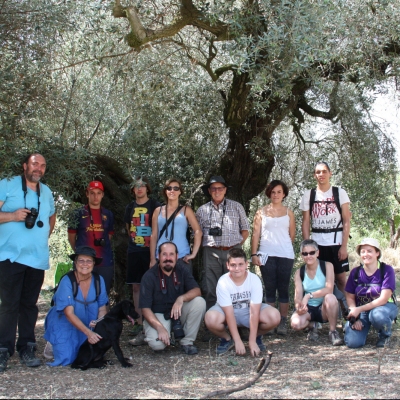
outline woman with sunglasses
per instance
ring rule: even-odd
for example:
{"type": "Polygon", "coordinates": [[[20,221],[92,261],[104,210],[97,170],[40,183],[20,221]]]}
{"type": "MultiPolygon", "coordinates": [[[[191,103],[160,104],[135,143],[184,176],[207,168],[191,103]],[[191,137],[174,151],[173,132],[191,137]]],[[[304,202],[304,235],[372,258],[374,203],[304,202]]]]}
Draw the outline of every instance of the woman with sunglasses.
{"type": "Polygon", "coordinates": [[[392,324],[398,313],[398,309],[393,295],[395,290],[396,282],[394,269],[390,266],[380,261],[381,253],[379,243],[376,239],[370,238],[366,238],[356,247],[356,252],[360,255],[362,263],[359,267],[353,268],[351,271],[345,287],[346,294],[346,298],[349,308],[348,321],[345,326],[345,344],[351,348],[357,348],[365,345],[368,333],[371,325],[378,334],[378,340],[375,347],[381,348],[388,344],[392,331],[392,324]]]}
{"type": "Polygon", "coordinates": [[[180,180],[174,178],[166,181],[163,190],[163,195],[166,201],[166,204],[155,209],[152,220],[152,231],[150,243],[150,267],[156,263],[156,249],[164,242],[172,242],[177,246],[179,259],[182,259],[192,273],[192,261],[196,256],[201,245],[202,232],[195,215],[192,209],[188,206],[181,206],[179,203],[180,196],[184,193],[182,187],[180,180]],[[194,233],[194,242],[192,252],[191,251],[187,233],[189,224],[194,233]]]}
{"type": "Polygon", "coordinates": [[[273,180],[267,187],[265,191],[266,196],[272,201],[258,211],[254,218],[252,240],[251,244],[252,256],[252,263],[260,267],[261,272],[264,283],[266,295],[266,300],[269,305],[275,306],[276,300],[276,292],[278,291],[279,310],[281,314],[281,321],[276,331],[281,335],[287,335],[287,321],[289,305],[289,284],[294,261],[294,253],[292,243],[295,238],[295,218],[293,212],[287,207],[282,204],[283,200],[288,195],[289,191],[287,185],[283,182],[279,180],[273,180]]]}
{"type": "Polygon", "coordinates": [[[305,265],[297,270],[294,277],[295,283],[295,311],[291,318],[291,325],[294,330],[302,330],[309,327],[307,340],[317,341],[319,337],[317,329],[317,323],[324,323],[328,322],[330,327],[329,338],[333,346],[343,345],[343,341],[340,337],[336,329],[336,324],[338,316],[339,305],[337,299],[333,293],[334,285],[334,269],[332,263],[318,260],[319,251],[317,243],[310,239],[305,239],[300,246],[301,254],[304,261],[305,265]]]}

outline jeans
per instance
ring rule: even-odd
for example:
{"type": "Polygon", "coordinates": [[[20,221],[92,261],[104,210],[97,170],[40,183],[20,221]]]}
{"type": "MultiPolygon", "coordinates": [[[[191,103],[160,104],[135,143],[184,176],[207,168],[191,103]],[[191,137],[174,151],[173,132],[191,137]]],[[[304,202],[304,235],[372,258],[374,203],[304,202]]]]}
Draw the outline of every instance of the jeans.
{"type": "Polygon", "coordinates": [[[36,269],[10,260],[0,261],[0,347],[7,348],[11,357],[15,350],[16,332],[18,326],[18,332],[17,351],[24,350],[28,342],[35,343],[35,336],[34,331],[38,314],[37,302],[44,278],[44,270],[36,269]]]}
{"type": "Polygon", "coordinates": [[[364,346],[365,344],[370,327],[373,326],[378,332],[378,337],[381,338],[391,337],[392,322],[396,317],[398,313],[398,309],[396,305],[390,302],[382,306],[377,307],[369,311],[361,312],[360,315],[360,319],[364,327],[361,331],[351,329],[349,322],[346,323],[344,340],[346,345],[350,348],[356,348],[364,346]]]}

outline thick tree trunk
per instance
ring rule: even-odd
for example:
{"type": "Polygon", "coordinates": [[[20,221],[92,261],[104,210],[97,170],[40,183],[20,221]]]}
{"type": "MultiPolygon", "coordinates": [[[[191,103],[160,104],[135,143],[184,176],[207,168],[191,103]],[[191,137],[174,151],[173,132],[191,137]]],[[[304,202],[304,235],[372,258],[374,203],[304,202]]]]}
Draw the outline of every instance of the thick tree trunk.
{"type": "Polygon", "coordinates": [[[229,139],[226,152],[222,156],[220,164],[212,174],[222,175],[232,188],[229,197],[240,202],[248,212],[251,199],[258,195],[266,186],[274,164],[274,157],[271,140],[273,133],[285,117],[295,109],[300,95],[304,93],[307,87],[302,83],[294,86],[290,100],[285,102],[280,99],[271,100],[262,118],[254,114],[251,98],[248,74],[235,74],[232,83],[229,95],[225,105],[224,116],[225,122],[229,129],[229,139]]]}

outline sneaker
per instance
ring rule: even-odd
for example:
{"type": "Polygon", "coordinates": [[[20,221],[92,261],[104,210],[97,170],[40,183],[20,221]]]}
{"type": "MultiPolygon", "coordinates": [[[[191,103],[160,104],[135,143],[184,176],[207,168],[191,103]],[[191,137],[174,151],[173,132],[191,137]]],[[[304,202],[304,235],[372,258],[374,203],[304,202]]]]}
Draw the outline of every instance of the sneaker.
{"type": "Polygon", "coordinates": [[[143,332],[139,332],[134,339],[129,340],[129,344],[130,344],[134,346],[140,346],[146,344],[145,338],[146,338],[145,334],[143,332]]]}
{"type": "Polygon", "coordinates": [[[181,347],[182,351],[189,355],[193,355],[198,353],[198,350],[196,346],[192,345],[181,345],[181,347]]]}
{"type": "Polygon", "coordinates": [[[340,338],[339,334],[336,329],[335,331],[329,332],[329,338],[331,341],[333,346],[338,346],[343,344],[343,339],[340,338]]]}
{"type": "Polygon", "coordinates": [[[222,355],[226,353],[234,347],[234,342],[231,338],[229,341],[223,338],[220,338],[220,343],[218,346],[216,351],[217,355],[222,355]]]}
{"type": "Polygon", "coordinates": [[[36,343],[28,342],[25,349],[21,351],[20,350],[19,356],[20,354],[20,362],[25,365],[29,367],[36,367],[40,365],[41,363],[40,359],[36,358],[35,356],[36,346],[37,348],[36,343]]]}
{"type": "Polygon", "coordinates": [[[205,327],[204,332],[202,339],[203,342],[209,342],[212,338],[213,340],[214,335],[209,331],[207,327],[205,327]]]}
{"type": "Polygon", "coordinates": [[[283,335],[283,336],[287,335],[287,317],[281,317],[281,320],[279,325],[276,330],[277,334],[279,335],[283,335]]]}
{"type": "Polygon", "coordinates": [[[391,337],[379,337],[377,342],[376,345],[377,348],[383,348],[387,346],[388,346],[390,338],[391,337]]]}
{"type": "Polygon", "coordinates": [[[130,335],[135,336],[136,336],[140,333],[143,332],[143,325],[141,324],[135,324],[131,331],[130,330],[130,335]]]}
{"type": "Polygon", "coordinates": [[[307,340],[312,341],[317,341],[319,338],[318,329],[315,322],[313,327],[309,329],[309,331],[307,335],[307,340]]]}
{"type": "Polygon", "coordinates": [[[261,352],[262,350],[262,352],[266,351],[266,347],[262,340],[262,335],[260,335],[256,337],[256,342],[261,352]]]}
{"type": "Polygon", "coordinates": [[[4,372],[6,370],[7,366],[7,362],[9,358],[8,348],[0,348],[0,372],[4,372]]]}
{"type": "Polygon", "coordinates": [[[54,359],[54,357],[52,345],[50,342],[47,342],[44,350],[43,354],[45,358],[50,360],[54,359]]]}

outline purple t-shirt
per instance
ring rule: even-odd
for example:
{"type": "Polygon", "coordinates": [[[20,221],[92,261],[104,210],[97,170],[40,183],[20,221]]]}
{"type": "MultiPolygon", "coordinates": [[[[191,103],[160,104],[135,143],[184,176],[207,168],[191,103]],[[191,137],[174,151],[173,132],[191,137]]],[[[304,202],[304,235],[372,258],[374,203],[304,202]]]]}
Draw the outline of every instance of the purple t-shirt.
{"type": "Polygon", "coordinates": [[[358,279],[358,283],[355,282],[354,278],[357,268],[352,269],[346,284],[345,291],[354,295],[355,293],[356,305],[359,306],[369,303],[375,299],[379,298],[382,289],[390,289],[393,293],[395,290],[395,274],[393,268],[389,265],[380,262],[378,270],[373,275],[369,276],[366,275],[364,268],[360,268],[358,279]],[[384,268],[384,278],[382,283],[381,281],[381,273],[380,268],[384,268]],[[377,284],[377,286],[363,286],[363,284],[377,284]]]}

